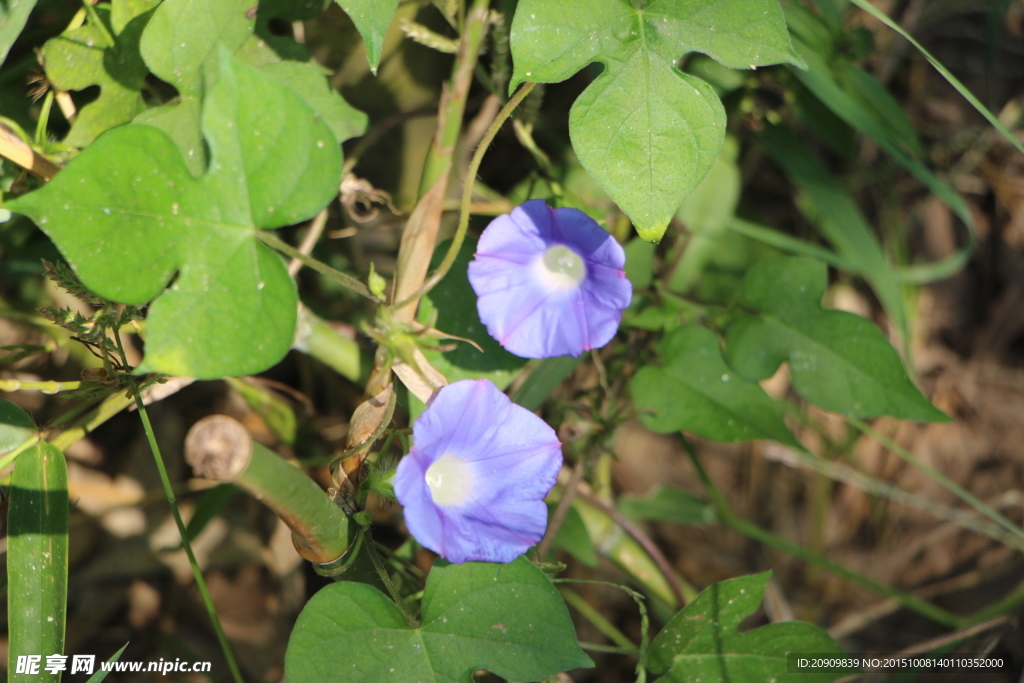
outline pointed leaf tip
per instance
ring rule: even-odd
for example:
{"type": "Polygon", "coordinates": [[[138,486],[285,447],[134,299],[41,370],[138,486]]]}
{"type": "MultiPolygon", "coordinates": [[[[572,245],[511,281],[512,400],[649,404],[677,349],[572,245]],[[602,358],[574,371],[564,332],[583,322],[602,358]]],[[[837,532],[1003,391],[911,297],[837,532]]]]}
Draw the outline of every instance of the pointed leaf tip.
{"type": "Polygon", "coordinates": [[[512,25],[511,40],[514,68],[510,88],[528,80],[547,83],[564,81],[594,61],[606,67],[574,103],[570,116],[571,143],[583,166],[632,220],[645,240],[656,241],[665,233],[662,225],[676,210],[681,200],[699,184],[714,162],[725,133],[725,111],[709,83],[675,68],[680,57],[687,52],[703,52],[727,67],[740,69],[799,60],[794,54],[778,0],[730,0],[702,5],[700,11],[679,0],[667,0],[642,7],[620,0],[520,0],[512,25]]]}

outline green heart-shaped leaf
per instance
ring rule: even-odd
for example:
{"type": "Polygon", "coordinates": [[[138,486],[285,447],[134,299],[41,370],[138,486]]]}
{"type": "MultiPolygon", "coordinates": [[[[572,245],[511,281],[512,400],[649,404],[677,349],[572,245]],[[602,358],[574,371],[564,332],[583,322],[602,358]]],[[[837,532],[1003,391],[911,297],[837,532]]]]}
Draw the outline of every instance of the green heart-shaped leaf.
{"type": "Polygon", "coordinates": [[[110,6],[100,5],[95,8],[95,15],[102,22],[102,26],[89,23],[50,40],[44,45],[43,56],[47,77],[55,87],[66,90],[80,90],[96,84],[101,92],[96,100],[82,107],[78,113],[71,130],[64,142],[69,145],[83,147],[89,144],[99,135],[109,129],[129,122],[146,108],[140,93],[148,71],[139,52],[139,39],[158,0],[114,0],[110,6]],[[107,44],[111,37],[114,44],[107,44]]]}
{"type": "Polygon", "coordinates": [[[179,101],[146,111],[134,120],[162,129],[178,144],[193,175],[201,174],[206,168],[207,156],[201,129],[203,99],[219,76],[219,50],[226,49],[243,63],[260,68],[297,94],[328,124],[339,142],[364,132],[367,116],[349,106],[336,91],[328,87],[318,65],[301,61],[281,61],[281,54],[308,59],[308,52],[291,38],[266,35],[269,17],[313,17],[322,3],[308,1],[287,3],[280,0],[264,0],[257,5],[253,0],[164,0],[154,13],[142,37],[140,49],[146,64],[153,73],[174,86],[179,92],[179,101]]]}
{"type": "Polygon", "coordinates": [[[520,0],[512,26],[511,47],[515,65],[511,88],[525,81],[562,82],[593,61],[604,63],[605,69],[574,103],[569,119],[573,147],[584,167],[632,220],[640,235],[648,241],[659,241],[681,200],[699,184],[714,163],[725,134],[725,112],[714,90],[705,82],[675,67],[682,54],[699,51],[734,69],[786,62],[801,64],[790,43],[783,14],[777,0],[727,0],[720,2],[681,0],[654,0],[630,3],[622,0],[520,0]]]}
{"type": "Polygon", "coordinates": [[[571,668],[594,666],[580,649],[564,602],[543,572],[522,557],[509,564],[475,563],[451,565],[438,561],[430,572],[422,600],[422,626],[411,629],[395,604],[373,587],[355,582],[340,582],[325,587],[308,602],[295,625],[285,657],[286,678],[292,682],[329,681],[360,683],[415,681],[438,683],[470,683],[475,670],[487,669],[504,678],[532,682],[571,668]]]}
{"type": "Polygon", "coordinates": [[[665,367],[645,366],[636,373],[630,385],[635,404],[645,425],[652,430],[664,433],[686,430],[715,441],[734,442],[755,439],[770,439],[793,445],[797,442],[783,421],[779,409],[769,396],[755,383],[740,376],[725,364],[717,337],[708,329],[695,325],[690,325],[673,330],[657,347],[665,367]]]}
{"type": "Polygon", "coordinates": [[[209,94],[203,112],[203,127],[210,150],[210,170],[201,178],[192,177],[177,146],[165,133],[153,127],[133,124],[112,130],[87,148],[46,186],[9,204],[11,209],[28,215],[52,238],[87,287],[107,299],[137,305],[153,300],[148,313],[144,370],[206,378],[257,373],[281,359],[293,342],[297,305],[296,289],[279,256],[259,242],[254,231],[293,224],[312,217],[336,194],[341,172],[341,153],[332,132],[294,92],[250,67],[242,66],[222,49],[219,79],[209,94]]]}
{"type": "Polygon", "coordinates": [[[930,403],[909,379],[899,356],[878,328],[868,320],[847,312],[823,309],[820,304],[827,285],[827,271],[824,263],[806,258],[780,258],[761,261],[748,272],[743,287],[744,303],[760,315],[743,318],[728,330],[727,353],[731,365],[743,376],[756,381],[770,377],[784,360],[789,362],[794,389],[806,400],[833,412],[860,417],[887,415],[903,419],[922,421],[948,421],[948,417],[930,403]]]}
{"type": "Polygon", "coordinates": [[[729,683],[743,681],[776,681],[780,683],[826,683],[852,671],[841,669],[818,671],[810,670],[791,673],[788,668],[787,652],[814,653],[819,656],[844,657],[844,651],[825,631],[809,623],[797,622],[774,623],[742,633],[738,633],[739,624],[759,607],[770,572],[717,582],[704,590],[669,622],[652,643],[649,652],[649,668],[656,674],[667,673],[659,681],[678,683],[729,683]]]}
{"type": "Polygon", "coordinates": [[[210,88],[218,76],[219,50],[226,49],[233,54],[243,46],[253,32],[256,17],[249,11],[253,0],[165,0],[154,13],[140,42],[140,50],[146,64],[155,75],[174,86],[179,91],[180,101],[146,111],[135,121],[160,128],[180,146],[189,169],[195,174],[202,173],[206,164],[206,152],[203,145],[201,125],[204,87],[210,88]]]}
{"type": "Polygon", "coordinates": [[[20,34],[36,4],[36,0],[8,0],[0,4],[0,65],[2,65],[10,49],[20,34]]]}

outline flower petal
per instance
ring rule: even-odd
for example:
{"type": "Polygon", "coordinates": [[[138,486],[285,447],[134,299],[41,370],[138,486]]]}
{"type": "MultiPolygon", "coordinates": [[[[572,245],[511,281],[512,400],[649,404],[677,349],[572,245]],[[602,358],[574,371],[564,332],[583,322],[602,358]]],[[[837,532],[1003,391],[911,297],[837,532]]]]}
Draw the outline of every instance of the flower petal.
{"type": "Polygon", "coordinates": [[[395,492],[402,491],[400,499],[407,512],[405,520],[411,534],[424,546],[444,555],[444,521],[439,509],[434,503],[425,480],[425,472],[416,458],[406,457],[400,461],[395,475],[394,486],[395,492]],[[409,515],[408,511],[416,511],[409,515]]]}
{"type": "Polygon", "coordinates": [[[480,238],[477,254],[469,267],[469,279],[478,297],[478,312],[489,333],[511,352],[523,357],[544,358],[561,355],[575,356],[608,343],[617,331],[622,312],[630,303],[632,288],[624,273],[625,253],[621,246],[592,219],[580,210],[568,208],[552,209],[541,200],[531,200],[491,223],[480,238]],[[567,259],[580,258],[586,272],[581,276],[571,269],[558,274],[546,270],[545,253],[555,248],[561,249],[567,259]]]}
{"type": "Polygon", "coordinates": [[[473,561],[510,562],[527,551],[543,537],[547,521],[547,506],[541,501],[521,502],[499,509],[491,508],[475,502],[467,507],[462,514],[449,516],[444,557],[454,563],[473,561]]]}
{"type": "Polygon", "coordinates": [[[405,508],[406,525],[420,543],[456,563],[474,560],[509,562],[540,540],[546,527],[547,509],[542,500],[554,484],[562,463],[561,446],[553,430],[536,415],[513,403],[488,380],[465,380],[444,387],[413,426],[414,446],[399,465],[394,482],[395,495],[405,508]],[[450,487],[466,486],[465,491],[450,487]]]}
{"type": "Polygon", "coordinates": [[[525,212],[524,207],[533,202],[528,202],[521,207],[514,209],[511,215],[498,216],[490,225],[496,225],[497,229],[488,234],[486,230],[478,242],[477,250],[481,253],[524,254],[533,255],[544,249],[548,241],[544,236],[550,234],[550,217],[546,218],[548,225],[539,232],[537,224],[532,222],[531,212],[525,212]]]}

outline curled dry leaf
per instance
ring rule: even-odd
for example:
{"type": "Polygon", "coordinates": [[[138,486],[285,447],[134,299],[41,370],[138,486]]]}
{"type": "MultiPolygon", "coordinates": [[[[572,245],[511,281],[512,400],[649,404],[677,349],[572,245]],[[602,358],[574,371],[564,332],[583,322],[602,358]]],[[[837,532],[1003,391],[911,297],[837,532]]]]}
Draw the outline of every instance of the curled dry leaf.
{"type": "Polygon", "coordinates": [[[416,362],[418,367],[414,367],[397,358],[391,367],[412,394],[425,403],[429,401],[434,392],[448,384],[448,379],[433,367],[419,349],[414,349],[413,358],[416,362]]]}
{"type": "Polygon", "coordinates": [[[336,461],[338,465],[334,470],[334,483],[340,494],[350,494],[354,492],[359,469],[370,447],[383,432],[391,420],[394,411],[396,399],[393,384],[389,384],[378,393],[360,404],[353,413],[346,440],[346,449],[336,461]]]}

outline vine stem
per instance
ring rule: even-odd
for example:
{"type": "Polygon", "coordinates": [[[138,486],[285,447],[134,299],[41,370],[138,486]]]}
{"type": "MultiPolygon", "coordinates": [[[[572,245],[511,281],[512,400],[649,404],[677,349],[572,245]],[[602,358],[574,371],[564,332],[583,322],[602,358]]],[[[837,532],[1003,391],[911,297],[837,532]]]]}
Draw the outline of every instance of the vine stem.
{"type": "MultiPolygon", "coordinates": [[[[298,249],[299,252],[308,256],[324,231],[328,217],[328,212],[327,207],[324,207],[311,222],[307,233],[298,249]]],[[[294,257],[288,266],[289,275],[294,278],[302,266],[302,261],[294,257]]]]}
{"type": "MultiPolygon", "coordinates": [[[[650,643],[650,624],[648,610],[645,603],[645,596],[627,586],[614,582],[599,580],[575,579],[552,579],[554,584],[569,584],[573,583],[611,586],[623,591],[633,599],[639,611],[641,626],[641,641],[638,649],[629,638],[620,632],[619,633],[625,641],[618,644],[623,645],[628,642],[630,647],[621,649],[618,653],[631,655],[637,657],[638,661],[636,669],[636,683],[646,683],[647,656],[650,643]]],[[[590,606],[576,593],[563,589],[559,589],[568,604],[573,604],[573,598],[566,597],[569,592],[574,595],[588,607],[581,610],[577,605],[580,614],[589,620],[595,615],[584,611],[590,606]]],[[[619,641],[612,637],[610,632],[605,632],[595,620],[591,622],[615,643],[619,641]]],[[[607,623],[610,628],[617,631],[613,624],[607,623]]],[[[603,617],[598,611],[594,610],[597,617],[603,617]]]]}
{"type": "Polygon", "coordinates": [[[391,597],[403,614],[410,628],[417,628],[419,624],[415,617],[410,611],[404,600],[392,581],[376,549],[371,533],[368,528],[364,528],[362,533],[366,536],[366,541],[364,545],[373,565],[391,597]]]}
{"type": "Polygon", "coordinates": [[[790,467],[810,469],[820,475],[821,479],[844,483],[854,486],[869,494],[884,497],[897,503],[924,511],[940,519],[989,537],[1020,552],[1024,552],[1024,543],[1019,535],[1010,534],[994,522],[984,518],[980,513],[945,505],[887,482],[865,474],[845,464],[839,464],[818,456],[803,448],[798,449],[782,445],[768,444],[762,453],[766,460],[782,463],[790,467]]]}
{"type": "Polygon", "coordinates": [[[620,651],[625,650],[634,655],[639,654],[639,647],[635,644],[607,618],[597,609],[592,606],[578,593],[567,588],[561,588],[560,592],[566,603],[573,607],[611,641],[617,645],[620,651]]]}
{"type": "MultiPolygon", "coordinates": [[[[848,416],[847,421],[860,431],[874,438],[877,442],[912,466],[924,473],[966,503],[972,506],[979,512],[1008,531],[1019,539],[1024,539],[1024,531],[1006,517],[934,468],[916,457],[906,449],[874,429],[869,425],[856,417],[848,416]]],[[[1007,543],[1020,551],[1021,547],[1019,543],[1007,543]]]]}
{"type": "MultiPolygon", "coordinates": [[[[418,199],[403,229],[395,271],[396,275],[390,301],[403,300],[421,287],[428,273],[435,249],[443,213],[444,200],[455,159],[476,64],[490,23],[489,0],[471,0],[472,6],[464,21],[459,24],[459,43],[449,80],[443,86],[437,112],[437,127],[424,163],[419,185],[418,199]]],[[[408,323],[415,318],[418,300],[414,298],[413,303],[393,311],[392,316],[397,322],[408,323]]]]}
{"type": "Polygon", "coordinates": [[[0,156],[11,161],[29,172],[44,181],[48,181],[60,171],[61,167],[35,151],[13,130],[4,124],[0,122],[0,156]]]}
{"type": "Polygon", "coordinates": [[[36,390],[46,394],[55,394],[62,391],[68,391],[80,389],[82,383],[78,381],[67,382],[45,381],[40,381],[0,380],[0,391],[11,392],[22,390],[36,390]]]}
{"type": "Polygon", "coordinates": [[[586,492],[578,488],[575,495],[591,505],[598,508],[612,519],[623,531],[634,539],[652,559],[664,577],[673,597],[680,608],[684,607],[688,602],[679,578],[671,564],[655,543],[646,533],[614,507],[595,495],[586,492]]]}
{"type": "Polygon", "coordinates": [[[679,438],[705,489],[711,497],[721,524],[768,546],[773,547],[809,564],[816,566],[896,601],[905,607],[946,626],[960,628],[971,620],[955,614],[916,596],[870,578],[774,534],[753,523],[739,517],[705,470],[691,442],[680,433],[679,438]]]}
{"type": "Polygon", "coordinates": [[[584,457],[580,457],[574,468],[545,533],[538,547],[538,554],[542,560],[547,556],[568,514],[573,499],[576,493],[578,485],[584,474],[585,466],[584,457]]]}
{"type": "MultiPolygon", "coordinates": [[[[143,400],[139,391],[133,375],[125,374],[139,413],[172,514],[179,531],[196,583],[235,683],[244,683],[240,669],[224,632],[201,570],[195,556],[188,537],[186,527],[181,517],[176,501],[176,497],[143,400]]],[[[119,334],[115,331],[114,338],[123,364],[127,368],[128,362],[119,334]]]]}
{"type": "Polygon", "coordinates": [[[90,27],[97,31],[105,44],[101,47],[110,48],[118,47],[116,41],[100,18],[92,2],[88,0],[83,0],[83,5],[90,22],[90,27]]]}
{"type": "Polygon", "coordinates": [[[407,112],[400,112],[376,124],[365,134],[360,138],[351,151],[346,154],[342,175],[344,177],[347,173],[351,172],[361,159],[363,154],[377,142],[385,132],[412,119],[436,114],[436,109],[431,107],[425,107],[407,112]]]}
{"type": "Polygon", "coordinates": [[[461,203],[459,223],[451,244],[440,266],[426,281],[422,286],[404,299],[388,307],[393,310],[399,310],[425,295],[444,278],[456,259],[464,241],[468,227],[474,182],[486,152],[501,127],[511,114],[533,89],[537,84],[529,81],[522,86],[499,113],[484,135],[471,160],[466,175],[461,203]]]}
{"type": "Polygon", "coordinates": [[[258,230],[254,232],[256,237],[267,245],[294,259],[363,296],[375,302],[378,300],[361,281],[347,274],[330,267],[322,262],[305,254],[270,232],[258,230]]]}

